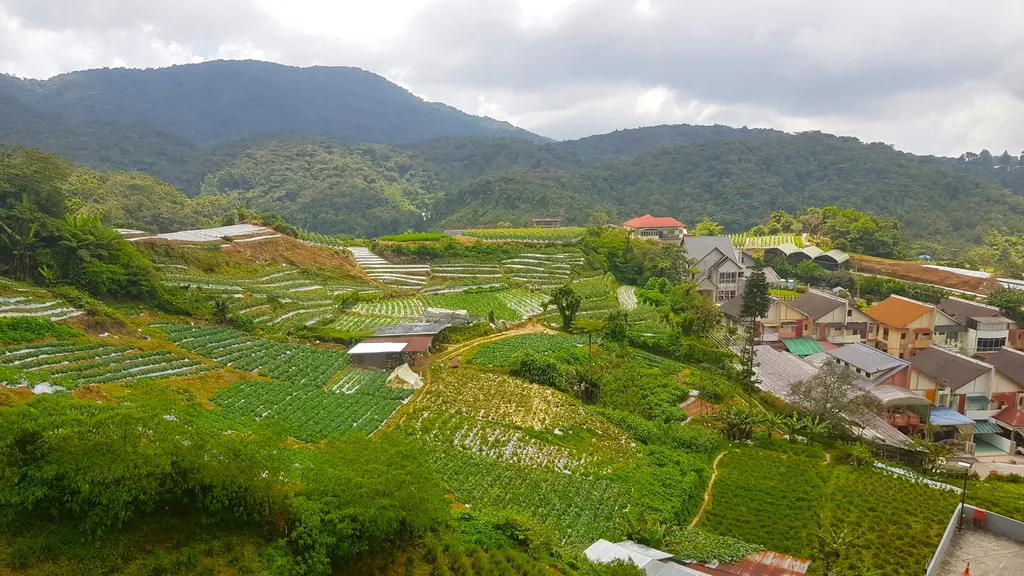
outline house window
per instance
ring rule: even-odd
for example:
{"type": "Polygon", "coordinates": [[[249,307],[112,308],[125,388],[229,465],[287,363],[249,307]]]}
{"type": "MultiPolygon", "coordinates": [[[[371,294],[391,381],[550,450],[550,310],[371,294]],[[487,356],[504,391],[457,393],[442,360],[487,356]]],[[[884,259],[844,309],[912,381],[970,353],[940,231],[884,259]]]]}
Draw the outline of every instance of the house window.
{"type": "Polygon", "coordinates": [[[853,312],[852,309],[847,309],[846,315],[849,319],[850,318],[853,316],[853,312]]]}
{"type": "Polygon", "coordinates": [[[883,334],[883,338],[886,339],[890,338],[889,337],[889,329],[886,327],[884,330],[883,334]]]}
{"type": "Polygon", "coordinates": [[[745,272],[743,271],[739,271],[737,274],[738,278],[744,278],[745,276],[745,272]]]}
{"type": "Polygon", "coordinates": [[[906,340],[906,333],[901,333],[900,336],[900,340],[902,341],[906,340]]]}
{"type": "Polygon", "coordinates": [[[938,393],[936,402],[936,406],[943,407],[949,407],[949,391],[943,390],[938,393]]]}
{"type": "Polygon", "coordinates": [[[737,279],[737,272],[719,272],[719,283],[735,283],[737,279]]]}
{"type": "Polygon", "coordinates": [[[984,352],[997,351],[1006,345],[1006,338],[977,338],[977,352],[984,352]]]}
{"type": "Polygon", "coordinates": [[[718,302],[726,302],[736,297],[737,291],[735,290],[720,290],[718,293],[718,302]]]}

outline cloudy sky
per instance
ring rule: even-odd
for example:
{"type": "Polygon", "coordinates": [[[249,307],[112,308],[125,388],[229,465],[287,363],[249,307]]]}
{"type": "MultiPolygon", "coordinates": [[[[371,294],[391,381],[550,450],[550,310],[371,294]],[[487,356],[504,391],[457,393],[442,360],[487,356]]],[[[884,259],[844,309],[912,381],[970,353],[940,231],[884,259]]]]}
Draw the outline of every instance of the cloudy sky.
{"type": "Polygon", "coordinates": [[[378,72],[424,98],[446,102],[466,111],[502,119],[553,138],[574,138],[621,128],[668,123],[747,125],[797,131],[816,129],[889,143],[916,153],[956,155],[967,149],[1021,154],[1024,143],[1024,1],[994,0],[976,3],[946,0],[860,0],[848,2],[781,0],[0,0],[0,72],[42,79],[64,72],[106,66],[155,67],[221,58],[254,58],[294,65],[351,65],[378,72]]]}

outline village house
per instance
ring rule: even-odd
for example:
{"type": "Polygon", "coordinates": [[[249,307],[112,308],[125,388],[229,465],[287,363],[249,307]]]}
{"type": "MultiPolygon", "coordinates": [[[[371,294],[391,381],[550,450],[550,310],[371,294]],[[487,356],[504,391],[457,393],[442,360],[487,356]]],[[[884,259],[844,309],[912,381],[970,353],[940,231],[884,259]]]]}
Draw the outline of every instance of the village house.
{"type": "Polygon", "coordinates": [[[698,292],[715,302],[721,304],[733,299],[741,292],[748,265],[753,265],[753,260],[748,256],[734,247],[728,236],[685,236],[682,242],[688,257],[696,261],[696,270],[695,279],[698,292]]]}
{"type": "Polygon", "coordinates": [[[562,217],[551,217],[549,218],[537,218],[533,219],[534,226],[537,226],[543,228],[560,228],[562,225],[562,217]]]}
{"type": "MultiPolygon", "coordinates": [[[[808,319],[804,314],[788,303],[772,296],[768,313],[765,317],[756,319],[754,327],[756,337],[763,341],[777,341],[782,339],[797,338],[802,337],[804,326],[808,319]]],[[[746,327],[749,319],[742,318],[740,314],[743,304],[743,295],[742,293],[719,306],[723,313],[723,324],[728,328],[736,328],[741,334],[746,327]]]]}
{"type": "Polygon", "coordinates": [[[873,385],[886,384],[909,388],[910,378],[909,362],[862,343],[853,343],[826,352],[834,361],[851,369],[862,379],[873,385]]]}
{"type": "Polygon", "coordinates": [[[820,340],[838,344],[861,342],[867,338],[869,326],[872,319],[847,299],[824,291],[810,290],[791,303],[793,307],[802,312],[808,319],[804,327],[804,334],[820,340]]]}
{"type": "Polygon", "coordinates": [[[447,326],[443,324],[429,323],[406,323],[393,326],[378,327],[374,337],[365,339],[349,349],[348,353],[352,358],[353,366],[380,369],[392,369],[406,363],[415,368],[422,367],[427,359],[435,337],[447,326]]]}
{"type": "Polygon", "coordinates": [[[1024,351],[1024,329],[1020,325],[1004,316],[999,308],[954,297],[949,297],[936,306],[957,323],[951,326],[936,327],[936,344],[956,349],[967,355],[973,355],[979,353],[997,351],[1005,346],[1024,351]]]}
{"type": "Polygon", "coordinates": [[[934,306],[896,295],[892,295],[865,311],[867,316],[874,322],[868,327],[867,342],[881,350],[904,359],[909,359],[922,350],[926,349],[932,345],[936,326],[951,326],[957,324],[955,320],[934,306]]]}
{"type": "Polygon", "coordinates": [[[1000,410],[1009,407],[1024,411],[1024,352],[1008,348],[1004,348],[996,352],[983,355],[985,362],[995,367],[995,371],[992,391],[990,396],[991,402],[989,409],[1000,410]]]}
{"type": "Polygon", "coordinates": [[[670,242],[677,243],[687,233],[685,224],[671,217],[656,217],[649,214],[640,217],[634,218],[624,223],[623,228],[627,230],[631,237],[656,240],[660,242],[670,242]]]}

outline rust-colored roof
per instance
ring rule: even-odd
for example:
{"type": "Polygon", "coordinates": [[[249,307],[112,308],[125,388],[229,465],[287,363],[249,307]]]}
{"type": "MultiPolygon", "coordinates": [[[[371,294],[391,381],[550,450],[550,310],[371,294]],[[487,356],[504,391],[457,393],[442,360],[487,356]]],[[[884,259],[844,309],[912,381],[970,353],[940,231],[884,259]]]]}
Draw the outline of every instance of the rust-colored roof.
{"type": "Polygon", "coordinates": [[[810,562],[802,559],[770,551],[761,551],[745,557],[737,563],[721,563],[715,569],[699,564],[686,564],[687,568],[713,576],[803,576],[808,569],[810,562]]]}
{"type": "Polygon", "coordinates": [[[1012,427],[1024,427],[1024,413],[1010,406],[1006,406],[992,417],[1012,427]]]}
{"type": "Polygon", "coordinates": [[[408,344],[402,351],[416,353],[429,351],[433,338],[431,335],[425,335],[423,336],[389,337],[379,337],[369,338],[362,341],[366,343],[381,342],[403,342],[408,344]]]}
{"type": "Polygon", "coordinates": [[[684,224],[672,217],[655,217],[650,214],[649,214],[629,220],[623,224],[624,227],[639,228],[683,227],[685,227],[684,224]]]}
{"type": "Polygon", "coordinates": [[[902,328],[906,326],[932,310],[932,306],[896,295],[892,295],[870,308],[866,310],[866,314],[873,319],[884,324],[895,327],[902,328]]]}

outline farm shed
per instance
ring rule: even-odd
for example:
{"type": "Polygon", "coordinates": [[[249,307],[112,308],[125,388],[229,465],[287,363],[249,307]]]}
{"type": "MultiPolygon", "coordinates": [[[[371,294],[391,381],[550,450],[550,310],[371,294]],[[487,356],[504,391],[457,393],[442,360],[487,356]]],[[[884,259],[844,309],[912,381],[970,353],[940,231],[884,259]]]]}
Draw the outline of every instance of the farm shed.
{"type": "Polygon", "coordinates": [[[353,365],[372,368],[392,369],[406,362],[415,368],[422,365],[429,354],[433,339],[432,334],[422,336],[385,336],[370,338],[362,341],[349,351],[353,358],[353,365]]]}
{"type": "Polygon", "coordinates": [[[788,259],[791,264],[797,265],[801,262],[810,260],[811,261],[817,261],[815,260],[825,253],[821,249],[814,246],[807,246],[789,255],[788,259]]]}
{"type": "Polygon", "coordinates": [[[826,270],[832,271],[847,270],[853,265],[848,254],[839,250],[834,249],[813,258],[814,262],[826,270]]]}
{"type": "Polygon", "coordinates": [[[795,244],[789,243],[784,243],[775,247],[767,248],[764,252],[765,259],[774,258],[779,258],[779,257],[788,259],[792,255],[800,251],[800,249],[795,244]]]}

